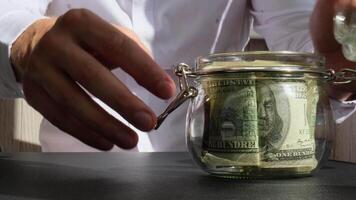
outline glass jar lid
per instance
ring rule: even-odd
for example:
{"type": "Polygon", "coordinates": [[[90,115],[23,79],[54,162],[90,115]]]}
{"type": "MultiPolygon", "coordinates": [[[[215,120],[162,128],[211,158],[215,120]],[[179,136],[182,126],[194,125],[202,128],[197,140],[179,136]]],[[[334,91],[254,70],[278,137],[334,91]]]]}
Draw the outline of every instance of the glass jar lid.
{"type": "Polygon", "coordinates": [[[240,52],[213,54],[197,58],[195,67],[192,71],[192,74],[197,75],[203,75],[232,72],[282,72],[291,73],[295,72],[306,73],[315,73],[325,75],[325,59],[321,56],[310,53],[304,53],[285,51],[279,51],[275,52],[267,51],[256,51],[252,52],[240,52]]]}

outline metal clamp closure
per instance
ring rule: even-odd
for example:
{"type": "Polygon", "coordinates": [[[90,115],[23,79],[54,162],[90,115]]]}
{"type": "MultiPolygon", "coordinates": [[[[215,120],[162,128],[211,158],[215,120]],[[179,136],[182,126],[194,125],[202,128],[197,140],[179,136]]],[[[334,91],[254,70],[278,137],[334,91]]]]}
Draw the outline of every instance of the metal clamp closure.
{"type": "Polygon", "coordinates": [[[187,64],[181,63],[175,67],[175,73],[177,77],[178,75],[178,81],[180,89],[180,91],[176,98],[170,103],[166,109],[162,114],[158,116],[157,123],[154,129],[158,129],[168,115],[172,112],[182,104],[188,99],[191,98],[196,97],[198,93],[197,89],[191,86],[189,86],[187,78],[187,74],[191,74],[191,69],[187,64]]]}
{"type": "Polygon", "coordinates": [[[348,68],[344,68],[337,72],[334,71],[336,70],[330,69],[328,70],[329,76],[329,81],[331,81],[333,85],[338,85],[350,83],[351,81],[356,80],[356,70],[348,68]]]}

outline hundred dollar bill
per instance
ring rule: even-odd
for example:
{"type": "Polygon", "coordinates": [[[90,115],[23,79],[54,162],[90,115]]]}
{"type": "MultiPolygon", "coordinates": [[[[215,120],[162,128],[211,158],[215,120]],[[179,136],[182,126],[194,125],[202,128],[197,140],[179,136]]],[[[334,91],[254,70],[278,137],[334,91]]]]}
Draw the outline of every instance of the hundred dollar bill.
{"type": "Polygon", "coordinates": [[[315,141],[314,136],[316,113],[318,98],[318,90],[317,81],[309,80],[276,79],[256,80],[253,73],[245,73],[232,76],[218,77],[206,79],[202,84],[208,98],[205,105],[205,124],[203,140],[203,150],[202,161],[213,166],[257,166],[263,169],[299,168],[303,171],[309,171],[315,168],[317,162],[315,158],[315,141]]]}
{"type": "Polygon", "coordinates": [[[258,166],[260,163],[258,130],[257,115],[256,92],[256,83],[253,73],[241,73],[232,77],[226,76],[207,78],[201,82],[207,96],[205,106],[205,123],[203,141],[203,152],[202,161],[208,165],[210,164],[214,165],[218,162],[220,166],[226,165],[247,166],[258,166]]]}
{"type": "Polygon", "coordinates": [[[310,171],[316,167],[317,161],[315,158],[315,140],[314,136],[318,98],[318,86],[316,80],[279,80],[261,80],[256,85],[258,116],[258,125],[260,144],[261,168],[266,169],[277,169],[299,168],[301,173],[310,171]]]}

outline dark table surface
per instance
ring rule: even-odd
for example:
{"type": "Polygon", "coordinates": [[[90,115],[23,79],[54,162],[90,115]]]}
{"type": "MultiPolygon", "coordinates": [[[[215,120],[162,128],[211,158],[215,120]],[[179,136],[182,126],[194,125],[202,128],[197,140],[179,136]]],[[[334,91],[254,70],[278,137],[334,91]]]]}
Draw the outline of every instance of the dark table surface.
{"type": "Polygon", "coordinates": [[[193,163],[187,153],[62,153],[51,154],[37,153],[18,153],[12,154],[0,153],[0,199],[114,199],[165,199],[202,199],[206,200],[213,199],[281,199],[285,200],[292,199],[356,199],[356,165],[331,161],[327,162],[321,170],[312,177],[283,180],[237,180],[214,178],[199,170],[193,163]]]}

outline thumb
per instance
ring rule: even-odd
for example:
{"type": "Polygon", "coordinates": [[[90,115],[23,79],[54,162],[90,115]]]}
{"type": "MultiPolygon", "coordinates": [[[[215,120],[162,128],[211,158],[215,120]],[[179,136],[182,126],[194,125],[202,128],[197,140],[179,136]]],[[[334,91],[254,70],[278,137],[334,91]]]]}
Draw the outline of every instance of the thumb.
{"type": "Polygon", "coordinates": [[[318,0],[314,8],[312,15],[310,19],[310,31],[314,46],[316,51],[323,54],[333,52],[340,50],[340,46],[335,39],[333,26],[334,26],[333,18],[335,14],[335,6],[339,0],[332,0],[330,3],[330,0],[318,0]]]}

